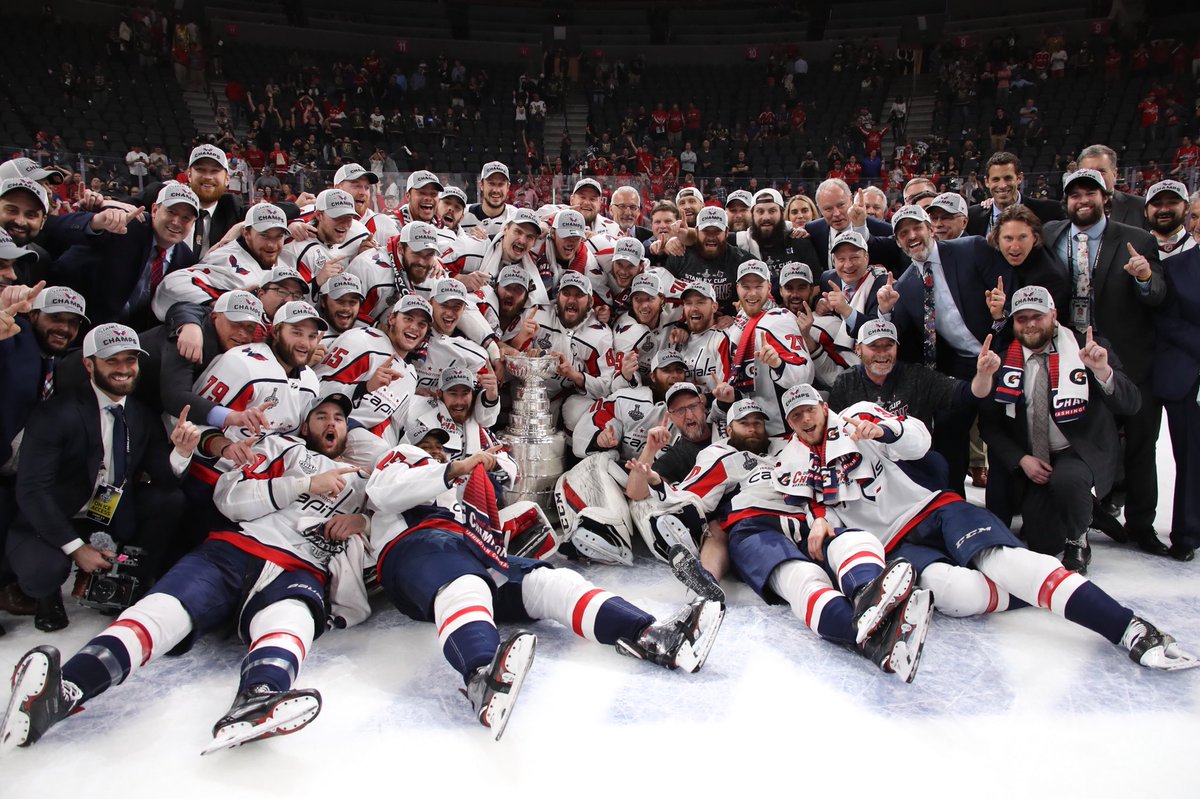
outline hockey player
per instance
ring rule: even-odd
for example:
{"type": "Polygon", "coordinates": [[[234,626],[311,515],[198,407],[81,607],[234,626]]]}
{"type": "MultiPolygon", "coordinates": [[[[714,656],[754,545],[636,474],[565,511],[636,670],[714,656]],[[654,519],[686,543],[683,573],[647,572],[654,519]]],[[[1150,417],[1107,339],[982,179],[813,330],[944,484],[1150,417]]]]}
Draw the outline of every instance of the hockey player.
{"type": "Polygon", "coordinates": [[[1183,650],[1174,640],[1082,576],[1067,570],[1057,558],[1029,551],[997,517],[950,492],[925,489],[906,476],[895,461],[919,458],[930,449],[930,435],[925,425],[915,418],[893,416],[872,403],[861,402],[835,414],[809,385],[792,387],[785,402],[793,438],[781,452],[772,478],[779,491],[806,506],[811,517],[827,519],[833,527],[813,528],[809,536],[809,548],[824,547],[837,526],[864,529],[878,536],[891,557],[908,558],[919,574],[921,587],[934,590],[938,608],[948,615],[960,616],[997,611],[1027,604],[1047,609],[1096,632],[1128,652],[1134,662],[1153,669],[1176,670],[1199,666],[1200,660],[1183,650]]]}
{"type": "Polygon", "coordinates": [[[443,231],[447,231],[457,236],[462,233],[461,226],[468,203],[465,191],[455,186],[447,186],[439,193],[435,221],[443,231]]]}
{"type": "MultiPolygon", "coordinates": [[[[829,521],[805,516],[771,482],[781,443],[766,436],[766,413],[753,399],[735,402],[729,413],[729,439],[702,450],[692,471],[675,489],[659,484],[658,491],[669,514],[653,519],[660,548],[673,541],[694,550],[694,533],[704,529],[703,518],[712,518],[701,554],[702,562],[717,580],[732,565],[738,576],[767,602],[786,601],[808,627],[825,639],[853,647],[887,673],[895,673],[910,683],[915,676],[932,609],[932,596],[928,590],[912,591],[915,578],[912,564],[900,559],[885,567],[883,546],[869,532],[846,530],[828,542],[829,521]]],[[[652,483],[660,481],[641,460],[633,465],[652,483]]],[[[788,409],[808,400],[809,395],[790,391],[788,409]]],[[[700,591],[712,591],[701,583],[691,586],[700,591]]],[[[652,433],[659,445],[664,434],[652,433]]]]}
{"type": "Polygon", "coordinates": [[[451,249],[442,256],[443,263],[451,275],[455,276],[472,291],[491,284],[505,265],[520,266],[530,277],[531,295],[536,305],[549,305],[549,295],[541,279],[541,273],[532,256],[539,237],[542,233],[541,224],[536,214],[528,209],[517,209],[503,227],[501,235],[489,240],[480,241],[470,237],[461,237],[451,249]]]}
{"type": "Polygon", "coordinates": [[[356,163],[347,163],[338,168],[334,176],[333,187],[344,191],[352,197],[359,220],[366,228],[372,240],[380,246],[384,246],[401,231],[394,217],[378,213],[370,207],[372,196],[372,186],[379,182],[378,175],[356,163]]]}
{"type": "Polygon", "coordinates": [[[694,281],[687,284],[681,295],[683,302],[683,318],[671,337],[673,344],[680,349],[685,361],[689,381],[704,389],[710,394],[717,385],[729,382],[732,374],[733,345],[727,332],[716,327],[716,317],[718,309],[716,294],[712,286],[705,281],[694,281]]]}
{"type": "Polygon", "coordinates": [[[569,199],[570,207],[582,213],[587,227],[588,235],[603,234],[610,239],[616,239],[620,234],[617,224],[600,213],[604,202],[604,193],[601,184],[593,178],[585,177],[580,180],[574,185],[569,199]]]}
{"type": "Polygon", "coordinates": [[[507,344],[520,333],[521,326],[536,313],[538,307],[529,301],[529,275],[520,266],[508,265],[501,269],[494,286],[484,286],[475,293],[473,303],[498,337],[500,341],[507,344]]]}
{"type": "Polygon", "coordinates": [[[493,372],[498,371],[499,350],[495,348],[494,355],[482,346],[456,332],[467,308],[469,297],[467,290],[461,282],[452,278],[445,278],[436,282],[431,298],[432,322],[430,333],[424,352],[412,360],[418,377],[417,391],[429,395],[436,390],[442,370],[457,365],[472,373],[477,373],[484,367],[491,364],[493,372]]]}
{"type": "Polygon", "coordinates": [[[582,274],[591,281],[596,296],[601,296],[605,286],[604,275],[591,250],[585,244],[585,223],[582,214],[572,209],[560,209],[553,214],[549,232],[541,244],[533,249],[533,259],[538,268],[543,285],[548,292],[553,292],[563,271],[568,270],[582,274]]]}
{"type": "Polygon", "coordinates": [[[401,224],[401,229],[410,222],[417,221],[434,224],[438,197],[444,186],[440,179],[432,172],[425,170],[411,172],[406,182],[406,191],[403,205],[399,209],[396,214],[401,224]]]}
{"type": "Polygon", "coordinates": [[[812,269],[808,264],[797,262],[792,262],[781,265],[779,283],[781,304],[794,314],[798,314],[803,311],[810,312],[820,298],[819,286],[814,283],[812,269]]]}
{"type": "Polygon", "coordinates": [[[189,649],[202,634],[234,625],[250,649],[242,663],[237,695],[228,713],[217,721],[207,753],[263,738],[295,732],[318,715],[322,699],[315,689],[293,689],[294,680],[314,640],[326,629],[326,597],[330,562],[352,536],[368,534],[367,518],[359,513],[365,501],[365,476],[338,460],[345,445],[349,402],[341,396],[327,398],[307,414],[298,437],[272,435],[255,444],[255,465],[226,473],[216,484],[216,501],[221,511],[236,522],[227,529],[213,531],[204,543],[173,566],[151,591],[60,667],[59,651],[51,646],[35,646],[19,662],[13,678],[13,692],[0,731],[0,749],[35,744],[48,729],[164,653],[189,649]]]}
{"type": "MultiPolygon", "coordinates": [[[[500,443],[492,431],[499,414],[499,393],[495,375],[488,369],[476,376],[457,366],[442,371],[436,395],[432,397],[413,397],[408,406],[406,429],[431,428],[439,427],[447,432],[448,438],[443,447],[449,459],[453,460],[497,447],[500,443]]],[[[499,451],[495,456],[506,473],[516,476],[516,465],[508,454],[499,451]]]]}
{"type": "Polygon", "coordinates": [[[611,310],[611,317],[615,319],[629,311],[630,294],[633,281],[648,265],[645,259],[645,251],[641,242],[632,237],[621,237],[614,242],[612,255],[608,268],[604,270],[603,300],[611,310]]]}
{"type": "Polygon", "coordinates": [[[485,473],[496,467],[495,454],[489,450],[447,464],[406,443],[392,450],[379,463],[366,488],[375,513],[371,533],[373,550],[378,554],[378,575],[388,597],[402,613],[416,620],[434,622],[444,657],[463,678],[476,718],[500,739],[533,659],[536,637],[522,630],[501,642],[496,621],[527,622],[543,618],[554,619],[584,638],[617,647],[619,652],[669,668],[695,672],[705,663],[724,613],[723,604],[699,599],[661,622],[618,596],[594,587],[577,573],[541,562],[505,555],[485,473]]]}
{"type": "Polygon", "coordinates": [[[368,250],[356,256],[346,268],[347,273],[354,275],[362,282],[364,298],[359,310],[359,319],[366,324],[374,325],[387,314],[401,296],[417,292],[427,299],[440,270],[439,247],[436,228],[424,222],[413,222],[404,226],[399,235],[389,240],[384,248],[368,250]]]}
{"type": "MultiPolygon", "coordinates": [[[[783,214],[784,206],[782,197],[776,189],[767,188],[758,190],[753,196],[748,228],[737,233],[733,238],[736,246],[768,265],[773,284],[777,285],[782,266],[789,262],[816,263],[816,252],[808,238],[798,238],[790,235],[783,214]]],[[[731,216],[730,220],[731,230],[733,221],[731,216]]]]}
{"type": "Polygon", "coordinates": [[[522,351],[532,348],[554,355],[559,359],[558,376],[547,379],[547,390],[550,397],[552,412],[560,412],[566,430],[570,432],[591,403],[606,396],[612,388],[616,363],[612,347],[612,329],[597,321],[592,311],[592,289],[590,281],[576,272],[565,272],[561,278],[555,304],[548,308],[542,308],[533,316],[534,324],[523,326],[522,333],[513,339],[513,347],[522,351]]]}
{"type": "Polygon", "coordinates": [[[310,287],[310,296],[315,296],[320,287],[331,277],[344,271],[346,265],[359,253],[359,249],[370,242],[366,228],[358,220],[354,200],[348,193],[339,189],[328,189],[317,195],[313,223],[315,236],[305,241],[292,241],[285,246],[282,257],[296,268],[310,287]]]}
{"type": "Polygon", "coordinates": [[[479,203],[471,205],[467,208],[459,225],[459,232],[476,236],[481,239],[493,236],[499,233],[517,209],[507,202],[510,185],[510,175],[508,167],[500,161],[492,161],[485,164],[481,169],[478,182],[479,203]]]}
{"type": "Polygon", "coordinates": [[[725,202],[725,210],[728,222],[728,229],[731,234],[737,234],[748,230],[751,225],[751,208],[754,204],[754,199],[750,192],[745,190],[735,190],[728,195],[725,202]]]}
{"type": "Polygon", "coordinates": [[[363,290],[361,281],[354,274],[342,273],[333,277],[322,286],[319,292],[318,311],[329,327],[323,334],[318,350],[320,354],[313,363],[318,363],[323,360],[331,342],[341,334],[356,326],[359,309],[363,300],[363,290]]]}
{"type": "Polygon", "coordinates": [[[679,304],[667,305],[664,297],[665,287],[673,283],[671,276],[663,269],[656,267],[635,277],[629,286],[628,301],[628,310],[617,318],[613,326],[614,332],[613,350],[618,369],[627,374],[626,359],[637,357],[637,372],[632,379],[635,384],[642,385],[649,370],[653,354],[670,346],[669,338],[680,313],[679,304]]]}

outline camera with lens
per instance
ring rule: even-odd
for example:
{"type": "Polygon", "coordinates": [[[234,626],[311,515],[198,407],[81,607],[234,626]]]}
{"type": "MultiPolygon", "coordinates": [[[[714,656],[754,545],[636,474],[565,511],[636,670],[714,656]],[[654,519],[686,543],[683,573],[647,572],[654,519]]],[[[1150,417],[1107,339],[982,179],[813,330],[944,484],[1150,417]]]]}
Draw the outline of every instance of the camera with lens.
{"type": "Polygon", "coordinates": [[[144,594],[148,583],[145,567],[146,552],[143,548],[118,544],[104,532],[92,535],[90,544],[98,550],[117,552],[109,568],[91,573],[78,572],[73,594],[80,604],[100,610],[121,611],[127,608],[144,594]]]}

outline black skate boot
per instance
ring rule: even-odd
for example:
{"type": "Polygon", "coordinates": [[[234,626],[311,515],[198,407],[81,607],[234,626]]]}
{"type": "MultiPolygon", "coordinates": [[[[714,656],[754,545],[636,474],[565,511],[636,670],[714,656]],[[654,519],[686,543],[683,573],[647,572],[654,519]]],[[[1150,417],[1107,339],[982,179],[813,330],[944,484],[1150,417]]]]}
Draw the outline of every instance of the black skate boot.
{"type": "Polygon", "coordinates": [[[625,638],[617,640],[616,649],[622,654],[652,662],[669,669],[682,669],[689,672],[696,672],[702,667],[714,642],[722,621],[725,610],[722,603],[698,598],[667,619],[653,623],[644,629],[635,642],[625,638]]]}
{"type": "Polygon", "coordinates": [[[1200,659],[1183,649],[1173,637],[1158,630],[1154,625],[1135,614],[1122,637],[1121,646],[1128,649],[1130,658],[1137,664],[1151,669],[1173,671],[1194,668],[1200,665],[1200,659]]]}
{"type": "Polygon", "coordinates": [[[259,685],[238,693],[228,713],[215,724],[213,730],[213,743],[203,751],[202,755],[235,747],[247,742],[292,733],[304,727],[318,715],[321,708],[321,694],[314,689],[275,691],[264,685],[259,685]]]}
{"type": "Polygon", "coordinates": [[[695,594],[707,600],[724,604],[726,597],[725,593],[714,576],[704,568],[694,554],[682,545],[676,544],[670,548],[668,555],[670,564],[675,577],[695,594]]]}
{"type": "Polygon", "coordinates": [[[12,695],[0,726],[0,751],[8,751],[17,746],[26,747],[38,741],[49,728],[72,713],[80,700],[80,692],[73,684],[62,682],[59,650],[51,646],[43,645],[30,650],[15,667],[12,682],[12,695]]]}
{"type": "Polygon", "coordinates": [[[481,724],[491,730],[495,740],[499,740],[503,734],[527,673],[532,664],[536,647],[536,637],[532,632],[520,631],[501,644],[489,666],[480,668],[470,677],[466,688],[461,691],[470,701],[481,724]]]}
{"type": "Polygon", "coordinates": [[[854,623],[856,631],[856,643],[860,645],[874,633],[894,609],[911,594],[915,580],[915,575],[911,562],[903,558],[898,558],[885,566],[882,573],[858,590],[853,598],[854,610],[854,623]]]}
{"type": "Polygon", "coordinates": [[[915,678],[933,609],[933,592],[926,590],[915,590],[899,604],[872,636],[858,646],[859,651],[869,660],[886,673],[894,673],[910,684],[915,678]]]}

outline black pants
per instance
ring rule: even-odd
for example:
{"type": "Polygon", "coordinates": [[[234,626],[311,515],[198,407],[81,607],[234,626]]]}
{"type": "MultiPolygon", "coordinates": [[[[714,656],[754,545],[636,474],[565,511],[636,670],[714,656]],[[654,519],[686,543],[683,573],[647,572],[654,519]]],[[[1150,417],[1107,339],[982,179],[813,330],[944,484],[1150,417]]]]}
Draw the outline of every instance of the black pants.
{"type": "MultiPolygon", "coordinates": [[[[935,414],[932,435],[932,448],[946,459],[948,470],[948,489],[965,497],[965,481],[970,461],[970,431],[978,415],[978,409],[975,403],[955,406],[935,414]]],[[[970,381],[974,375],[976,359],[939,351],[937,370],[953,377],[970,381]]]]}
{"type": "Polygon", "coordinates": [[[1196,548],[1200,547],[1200,488],[1197,484],[1197,476],[1200,472],[1200,406],[1195,399],[1197,387],[1193,387],[1191,395],[1179,401],[1168,401],[1165,405],[1176,470],[1171,538],[1172,542],[1196,548]]]}
{"type": "Polygon", "coordinates": [[[1125,451],[1124,455],[1126,504],[1125,509],[1125,525],[1131,534],[1147,531],[1153,531],[1158,501],[1158,492],[1156,446],[1160,431],[1163,406],[1148,383],[1138,385],[1141,398],[1141,406],[1138,412],[1132,416],[1119,417],[1118,421],[1124,432],[1125,451]]]}
{"type": "Polygon", "coordinates": [[[1051,455],[1052,474],[1048,483],[1043,486],[1032,482],[1019,469],[1016,476],[1023,518],[1022,534],[1031,550],[1045,554],[1056,555],[1062,552],[1066,541],[1077,539],[1086,531],[1092,518],[1094,477],[1091,469],[1071,448],[1051,455]]]}

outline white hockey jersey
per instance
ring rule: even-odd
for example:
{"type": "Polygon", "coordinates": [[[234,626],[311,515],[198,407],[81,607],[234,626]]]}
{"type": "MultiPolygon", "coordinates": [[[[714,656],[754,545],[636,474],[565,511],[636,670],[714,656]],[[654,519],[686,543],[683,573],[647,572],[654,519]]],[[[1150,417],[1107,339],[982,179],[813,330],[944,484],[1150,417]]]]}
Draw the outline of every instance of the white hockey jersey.
{"type": "Polygon", "coordinates": [[[703,508],[705,515],[727,527],[750,518],[766,516],[782,520],[781,529],[799,539],[799,527],[805,520],[803,503],[790,504],[773,482],[772,475],[783,442],[772,439],[768,453],[762,456],[735,448],[727,443],[713,444],[701,451],[691,472],[675,487],[665,487],[666,499],[685,500],[691,498],[703,508]]]}
{"type": "MultiPolygon", "coordinates": [[[[266,404],[267,430],[274,433],[295,433],[318,398],[318,380],[311,368],[303,367],[291,374],[286,373],[267,343],[253,343],[224,352],[217,356],[195,382],[193,388],[198,395],[219,405],[240,411],[266,404]]],[[[233,440],[240,440],[254,436],[248,430],[231,428],[224,431],[225,436],[233,440]]]]}
{"type": "MultiPolygon", "coordinates": [[[[428,429],[440,428],[446,431],[450,438],[443,448],[450,460],[472,455],[503,443],[491,432],[499,414],[499,401],[489,406],[482,401],[482,396],[477,397],[472,417],[468,418],[464,424],[458,424],[450,415],[444,404],[435,397],[413,397],[408,410],[408,426],[418,425],[428,429]]],[[[500,453],[497,457],[499,466],[515,478],[517,466],[507,453],[500,453]]]]}
{"type": "Polygon", "coordinates": [[[714,327],[700,334],[690,334],[688,340],[679,350],[683,358],[688,380],[710,395],[717,384],[730,381],[734,351],[733,345],[726,331],[714,327]]]}
{"type": "Polygon", "coordinates": [[[582,390],[566,377],[554,376],[545,381],[551,401],[575,394],[583,394],[594,399],[600,399],[607,396],[613,384],[616,362],[612,347],[613,335],[609,326],[599,323],[591,313],[576,327],[568,329],[559,321],[556,306],[540,308],[535,316],[540,327],[528,346],[548,352],[559,352],[570,354],[574,367],[585,376],[582,390]]]}
{"type": "Polygon", "coordinates": [[[449,336],[431,331],[423,352],[413,357],[412,361],[417,377],[417,387],[432,391],[437,389],[442,371],[451,367],[458,367],[476,375],[482,367],[490,363],[488,352],[480,345],[462,336],[449,336]]]}
{"type": "MultiPolygon", "coordinates": [[[[267,271],[244,246],[244,240],[240,238],[222,247],[210,251],[202,262],[194,266],[168,273],[155,291],[152,300],[152,311],[160,321],[165,320],[166,313],[175,303],[184,302],[200,304],[209,303],[228,291],[237,290],[253,291],[259,287],[267,271]]],[[[281,254],[279,263],[287,265],[290,261],[281,254]]]]}
{"type": "MultiPolygon", "coordinates": [[[[442,257],[442,262],[452,277],[478,271],[488,276],[489,284],[493,284],[503,267],[513,265],[521,267],[528,277],[529,297],[533,304],[545,306],[550,304],[549,294],[543,282],[537,265],[529,253],[516,262],[511,262],[505,259],[502,245],[502,238],[498,236],[489,240],[478,240],[468,236],[462,236],[442,257]]],[[[536,243],[531,252],[536,249],[536,243]]]]}
{"type": "Polygon", "coordinates": [[[333,342],[324,360],[313,369],[320,382],[320,392],[323,397],[333,393],[344,393],[355,405],[350,417],[394,447],[403,438],[408,404],[413,398],[417,383],[416,373],[413,367],[398,357],[386,335],[373,328],[347,330],[333,342]],[[391,368],[404,376],[373,391],[367,391],[367,384],[376,369],[391,360],[391,368]]]}
{"type": "Polygon", "coordinates": [[[572,447],[576,456],[582,458],[594,452],[604,451],[595,446],[596,437],[610,424],[615,424],[618,438],[617,448],[607,452],[614,452],[619,463],[623,465],[628,459],[637,457],[645,446],[649,430],[654,427],[668,424],[665,402],[655,402],[650,387],[620,389],[607,397],[596,401],[578,421],[573,432],[572,447]]]}
{"type": "Polygon", "coordinates": [[[364,212],[359,221],[364,225],[371,237],[380,248],[386,248],[391,239],[400,234],[400,226],[395,217],[377,212],[369,208],[364,212]]]}
{"type": "Polygon", "coordinates": [[[476,227],[481,227],[488,237],[501,233],[504,226],[511,218],[517,207],[506,203],[501,213],[495,217],[489,217],[484,214],[481,204],[477,203],[467,206],[458,228],[460,234],[469,233],[476,227]]]}
{"type": "Polygon", "coordinates": [[[342,260],[342,265],[347,266],[358,253],[358,249],[370,235],[365,226],[357,220],[353,220],[344,242],[331,246],[324,244],[315,238],[304,241],[292,241],[285,245],[280,259],[287,258],[286,263],[293,264],[308,285],[315,300],[318,289],[314,279],[328,260],[345,256],[342,260]]]}
{"type": "Polygon", "coordinates": [[[490,285],[481,287],[471,298],[473,304],[488,325],[501,342],[510,343],[520,332],[524,320],[537,312],[538,306],[527,300],[521,313],[506,325],[501,321],[499,313],[500,304],[499,299],[494,288],[490,285]]]}

